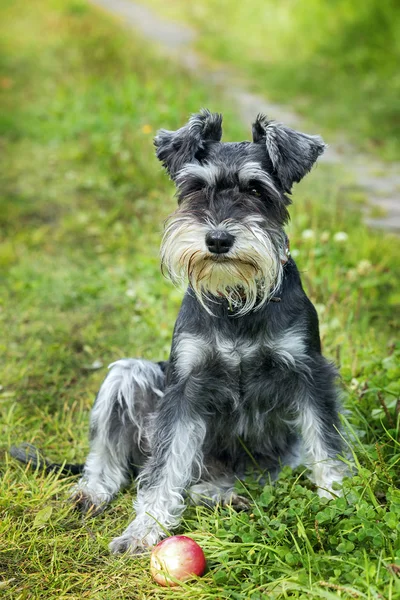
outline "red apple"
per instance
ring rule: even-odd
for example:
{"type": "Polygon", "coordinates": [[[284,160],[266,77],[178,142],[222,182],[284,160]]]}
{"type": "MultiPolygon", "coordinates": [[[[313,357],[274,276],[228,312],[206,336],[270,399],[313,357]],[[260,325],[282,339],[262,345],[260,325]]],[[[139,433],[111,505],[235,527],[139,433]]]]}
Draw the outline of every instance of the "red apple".
{"type": "Polygon", "coordinates": [[[193,575],[200,576],[204,573],[206,566],[206,562],[204,554],[200,546],[193,540],[187,536],[177,535],[168,538],[162,541],[154,547],[151,554],[150,565],[152,577],[158,583],[163,586],[177,586],[179,581],[185,581],[191,578],[193,575]]]}

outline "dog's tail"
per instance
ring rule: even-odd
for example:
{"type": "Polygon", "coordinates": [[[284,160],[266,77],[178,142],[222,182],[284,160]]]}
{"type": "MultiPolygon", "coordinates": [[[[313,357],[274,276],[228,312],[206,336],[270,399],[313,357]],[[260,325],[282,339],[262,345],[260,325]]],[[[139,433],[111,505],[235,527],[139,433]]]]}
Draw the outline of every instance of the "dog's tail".
{"type": "Polygon", "coordinates": [[[12,446],[9,451],[11,456],[21,462],[28,465],[33,469],[38,469],[43,470],[47,473],[57,472],[63,475],[78,475],[83,472],[84,464],[53,463],[46,459],[42,452],[34,446],[28,443],[24,443],[19,446],[12,446]]]}

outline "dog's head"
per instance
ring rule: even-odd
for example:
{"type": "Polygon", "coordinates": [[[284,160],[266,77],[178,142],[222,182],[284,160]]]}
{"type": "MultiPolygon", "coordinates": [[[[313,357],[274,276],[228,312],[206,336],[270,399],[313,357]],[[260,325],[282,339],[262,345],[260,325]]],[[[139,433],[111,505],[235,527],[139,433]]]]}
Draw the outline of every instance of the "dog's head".
{"type": "Polygon", "coordinates": [[[209,311],[209,302],[205,303],[206,298],[213,300],[224,296],[236,309],[236,314],[240,315],[260,306],[272,296],[281,283],[282,265],[285,261],[286,239],[283,228],[289,217],[287,207],[291,202],[288,196],[294,182],[299,182],[311,168],[325,147],[321,138],[300,133],[259,115],[252,127],[253,142],[221,143],[222,129],[222,115],[203,110],[199,114],[193,115],[186,126],[174,132],[161,130],[155,139],[156,154],[177,186],[178,208],[167,221],[161,249],[162,263],[174,283],[187,279],[203,306],[209,311]]]}

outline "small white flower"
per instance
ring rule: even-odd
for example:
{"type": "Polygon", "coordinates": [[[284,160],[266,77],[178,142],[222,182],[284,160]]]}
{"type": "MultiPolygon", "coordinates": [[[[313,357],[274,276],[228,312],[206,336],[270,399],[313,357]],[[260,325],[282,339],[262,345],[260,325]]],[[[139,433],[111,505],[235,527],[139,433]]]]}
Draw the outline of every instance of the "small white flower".
{"type": "Polygon", "coordinates": [[[356,378],[352,378],[349,387],[351,388],[349,389],[356,390],[359,386],[359,382],[356,378]]]}
{"type": "Polygon", "coordinates": [[[334,234],[333,239],[336,242],[341,243],[346,242],[348,239],[348,234],[345,232],[341,231],[334,234]]]}
{"type": "Polygon", "coordinates": [[[372,266],[371,262],[368,260],[362,260],[358,263],[357,267],[357,271],[359,275],[365,275],[371,270],[372,266]]]}
{"type": "Polygon", "coordinates": [[[349,269],[347,272],[346,276],[349,281],[353,282],[357,280],[358,278],[358,274],[356,270],[357,269],[349,269]]]}
{"type": "Polygon", "coordinates": [[[315,233],[314,231],[310,229],[307,229],[303,231],[301,235],[304,240],[310,240],[315,238],[315,233]]]}
{"type": "Polygon", "coordinates": [[[100,360],[98,359],[92,362],[91,367],[94,371],[95,370],[99,369],[103,367],[103,362],[100,360]]]}
{"type": "Polygon", "coordinates": [[[290,251],[291,255],[293,258],[297,258],[299,256],[300,252],[298,249],[291,249],[290,251]]]}
{"type": "Polygon", "coordinates": [[[130,298],[136,297],[134,296],[136,295],[134,289],[130,288],[128,288],[125,293],[126,293],[126,297],[127,296],[130,298]]]}
{"type": "Polygon", "coordinates": [[[101,369],[103,366],[103,362],[100,360],[98,359],[94,361],[91,364],[83,365],[82,369],[89,371],[101,369]]]}

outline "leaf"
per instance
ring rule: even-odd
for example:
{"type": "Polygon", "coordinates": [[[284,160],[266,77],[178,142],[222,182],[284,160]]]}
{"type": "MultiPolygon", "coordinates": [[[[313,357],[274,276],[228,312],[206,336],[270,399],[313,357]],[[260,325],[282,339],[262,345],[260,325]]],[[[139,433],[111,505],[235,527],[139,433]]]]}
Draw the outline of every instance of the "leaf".
{"type": "Polygon", "coordinates": [[[336,550],[341,553],[346,553],[351,552],[354,550],[355,546],[352,542],[345,540],[344,539],[336,548],[336,550]]]}
{"type": "Polygon", "coordinates": [[[34,520],[33,526],[36,527],[40,527],[44,525],[50,518],[52,514],[53,509],[52,506],[47,506],[38,512],[34,520]]]}
{"type": "Polygon", "coordinates": [[[268,490],[264,490],[260,497],[258,502],[260,506],[265,507],[269,505],[274,499],[274,495],[268,490]]]}

